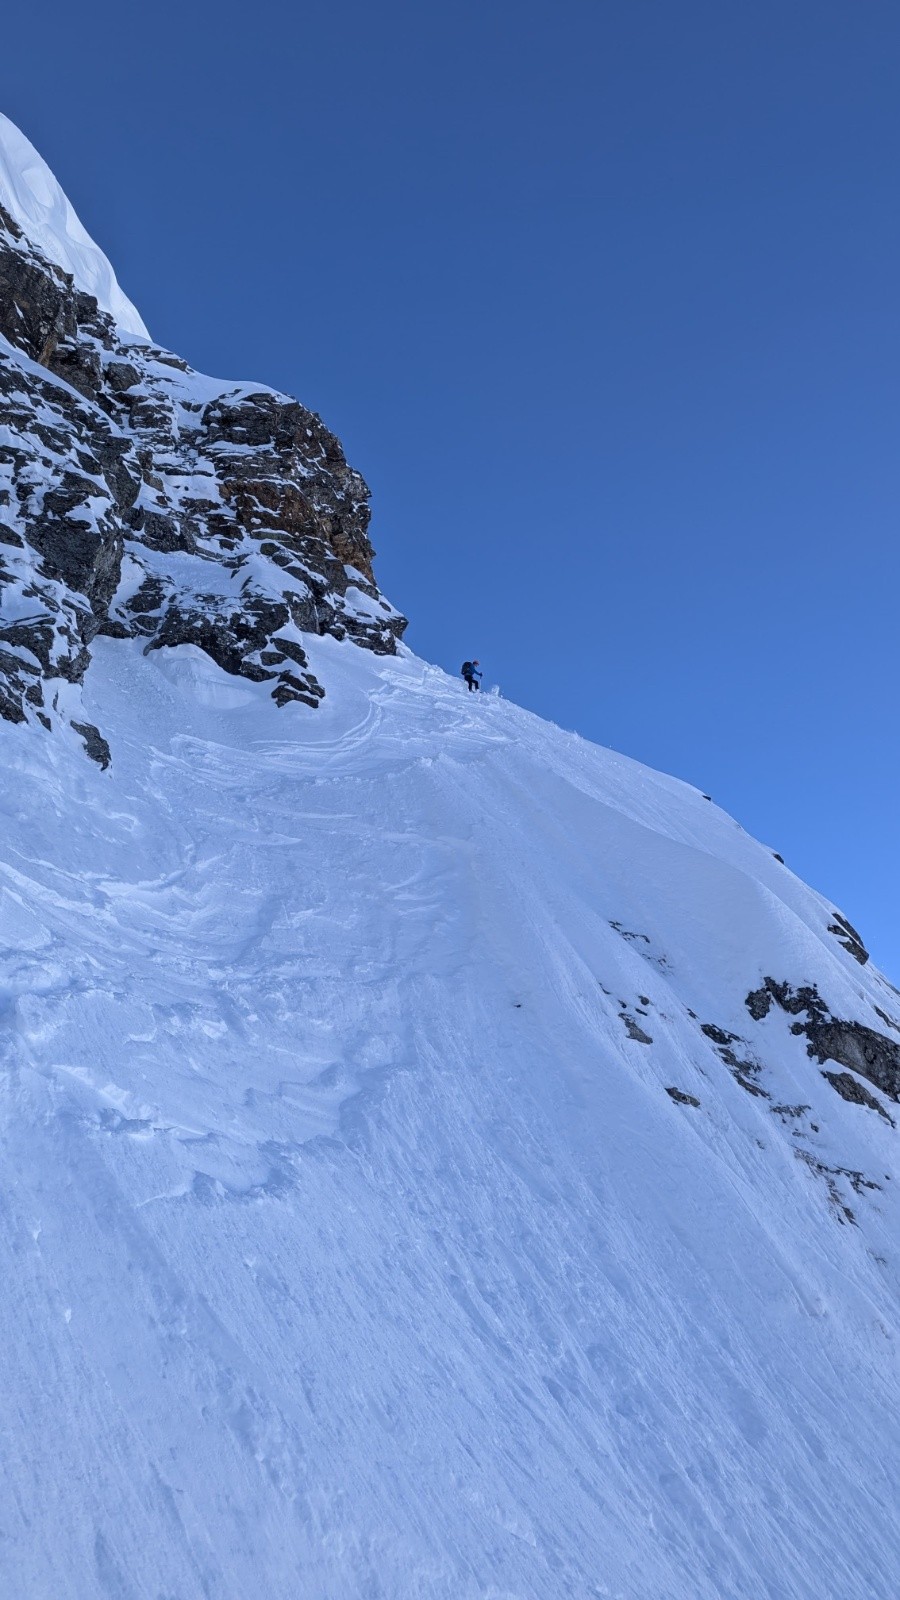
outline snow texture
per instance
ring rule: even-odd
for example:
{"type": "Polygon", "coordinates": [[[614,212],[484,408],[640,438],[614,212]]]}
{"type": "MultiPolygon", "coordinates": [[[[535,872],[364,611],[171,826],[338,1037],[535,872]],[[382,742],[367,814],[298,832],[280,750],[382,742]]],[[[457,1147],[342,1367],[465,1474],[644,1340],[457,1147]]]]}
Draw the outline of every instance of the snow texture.
{"type": "Polygon", "coordinates": [[[72,731],[0,726],[0,1008],[3,1014],[0,1591],[23,1600],[414,1600],[890,1600],[899,1592],[896,1131],[887,1117],[838,1096],[779,1007],[754,1022],[744,998],[766,978],[817,986],[834,1013],[883,1031],[900,1025],[898,995],[829,932],[834,910],[698,792],[464,686],[408,654],[381,658],[329,638],[305,640],[330,689],[319,712],[277,711],[261,686],[227,675],[191,645],[143,656],[136,641],[99,640],[76,713],[104,728],[114,754],[107,774],[86,760],[72,731]]]}
{"type": "Polygon", "coordinates": [[[77,288],[95,297],[101,309],[108,312],[123,332],[145,340],[150,336],[138,312],[120,289],[112,266],[87,233],[52,172],[30,142],[11,121],[0,112],[0,203],[31,241],[39,247],[49,259],[71,275],[77,288]]]}

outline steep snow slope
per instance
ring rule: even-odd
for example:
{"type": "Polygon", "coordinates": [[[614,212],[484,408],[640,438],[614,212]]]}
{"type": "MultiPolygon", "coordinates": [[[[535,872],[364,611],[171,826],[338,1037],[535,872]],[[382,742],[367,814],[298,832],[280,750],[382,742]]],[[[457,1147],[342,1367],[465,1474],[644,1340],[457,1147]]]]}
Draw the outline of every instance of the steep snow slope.
{"type": "Polygon", "coordinates": [[[96,299],[101,309],[109,313],[121,331],[144,340],[150,336],[138,312],[120,289],[112,266],[87,233],[55,177],[33,145],[7,117],[0,113],[0,203],[32,242],[38,246],[50,260],[72,275],[76,287],[96,299]]]}
{"type": "Polygon", "coordinates": [[[514,1600],[887,1600],[898,1592],[897,1214],[891,1098],[854,1079],[869,1105],[841,1099],[765,985],[816,986],[832,1014],[883,1034],[899,1021],[896,993],[835,938],[834,911],[697,792],[461,686],[407,654],[381,659],[326,637],[308,644],[331,689],[319,712],[277,711],[261,687],[227,676],[193,646],[142,657],[135,641],[100,640],[85,683],[85,710],[110,737],[113,766],[101,774],[70,733],[0,727],[3,1063],[0,1586],[16,1597],[269,1600],[514,1600]]]}

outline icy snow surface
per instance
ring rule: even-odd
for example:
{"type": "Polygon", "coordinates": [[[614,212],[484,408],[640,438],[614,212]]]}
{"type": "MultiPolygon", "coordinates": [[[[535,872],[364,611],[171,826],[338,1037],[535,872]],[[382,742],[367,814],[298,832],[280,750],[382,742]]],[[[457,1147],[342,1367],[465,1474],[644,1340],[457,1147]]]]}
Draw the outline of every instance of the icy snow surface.
{"type": "Polygon", "coordinates": [[[150,337],[138,312],[120,289],[111,264],[88,235],[52,172],[30,142],[10,120],[0,112],[0,204],[15,220],[29,239],[40,248],[49,259],[72,275],[77,288],[95,297],[101,308],[109,312],[122,331],[142,338],[150,337]]]}
{"type": "Polygon", "coordinates": [[[0,1002],[3,1024],[0,1592],[21,1600],[892,1600],[900,1590],[898,1521],[897,1222],[891,1125],[834,1094],[780,1012],[754,1025],[742,1000],[766,972],[798,984],[814,976],[835,1012],[878,1023],[870,1003],[897,1010],[890,990],[827,933],[830,908],[697,792],[554,728],[501,700],[479,697],[406,653],[392,660],[326,639],[304,641],[330,692],[317,713],[276,712],[259,687],[226,675],[192,647],[142,657],[136,644],[99,640],[84,701],[113,748],[113,767],[102,775],[70,733],[0,727],[0,1002]],[[770,1100],[744,1092],[688,1011],[753,1040],[770,1100]],[[843,1220],[798,1143],[826,1165],[860,1168],[882,1188],[845,1193],[857,1223],[843,1220]],[[773,1103],[807,1105],[802,1126],[773,1113],[773,1103]],[[701,1101],[676,1105],[668,1085],[701,1101]],[[653,1043],[629,1035],[624,1012],[653,1043]]]}

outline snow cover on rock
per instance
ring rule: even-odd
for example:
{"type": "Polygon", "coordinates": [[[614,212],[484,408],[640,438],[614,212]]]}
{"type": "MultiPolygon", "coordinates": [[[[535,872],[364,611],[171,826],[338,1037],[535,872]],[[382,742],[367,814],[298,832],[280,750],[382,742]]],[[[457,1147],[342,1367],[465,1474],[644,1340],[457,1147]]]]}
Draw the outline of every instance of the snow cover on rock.
{"type": "MultiPolygon", "coordinates": [[[[3,206],[0,190],[0,718],[53,728],[63,700],[74,723],[87,726],[61,687],[82,680],[97,633],[141,637],[147,650],[193,643],[233,674],[268,683],[275,703],[317,705],[326,691],[309,670],[304,635],[350,636],[364,648],[391,654],[406,622],[380,592],[374,577],[368,488],[322,420],[290,397],[259,384],[227,382],[196,373],[178,356],[125,332],[53,263],[3,206]]],[[[23,150],[8,142],[8,186],[22,188],[30,172],[23,150]]],[[[98,762],[107,759],[102,730],[88,729],[86,743],[98,762]]]]}
{"type": "Polygon", "coordinates": [[[32,242],[40,247],[49,259],[72,275],[77,288],[95,297],[101,309],[108,312],[122,331],[137,337],[149,339],[148,331],[136,309],[122,292],[110,263],[87,233],[62,189],[47,165],[25,136],[7,117],[0,113],[0,204],[13,218],[32,242]]]}
{"type": "Polygon", "coordinates": [[[773,1002],[768,977],[788,1004],[812,984],[831,1014],[900,1039],[898,994],[835,935],[835,911],[698,792],[452,681],[408,654],[383,658],[324,637],[309,648],[331,688],[319,712],[277,711],[262,686],[228,675],[190,645],[143,656],[136,641],[100,640],[85,681],[84,711],[111,739],[113,766],[101,774],[69,731],[0,725],[0,1001],[4,1009],[0,1589],[21,1599],[408,1600],[885,1600],[899,1592],[895,1099],[858,1074],[859,1104],[841,1097],[797,1029],[807,1012],[773,1002]]]}

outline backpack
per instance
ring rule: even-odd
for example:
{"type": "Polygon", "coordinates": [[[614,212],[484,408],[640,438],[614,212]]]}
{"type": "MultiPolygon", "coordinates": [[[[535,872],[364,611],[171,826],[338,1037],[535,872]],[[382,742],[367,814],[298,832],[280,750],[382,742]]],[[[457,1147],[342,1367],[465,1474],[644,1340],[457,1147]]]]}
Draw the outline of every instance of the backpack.
{"type": "Polygon", "coordinates": [[[470,661],[465,661],[460,669],[463,676],[467,676],[471,674],[473,670],[473,663],[470,661]]]}

